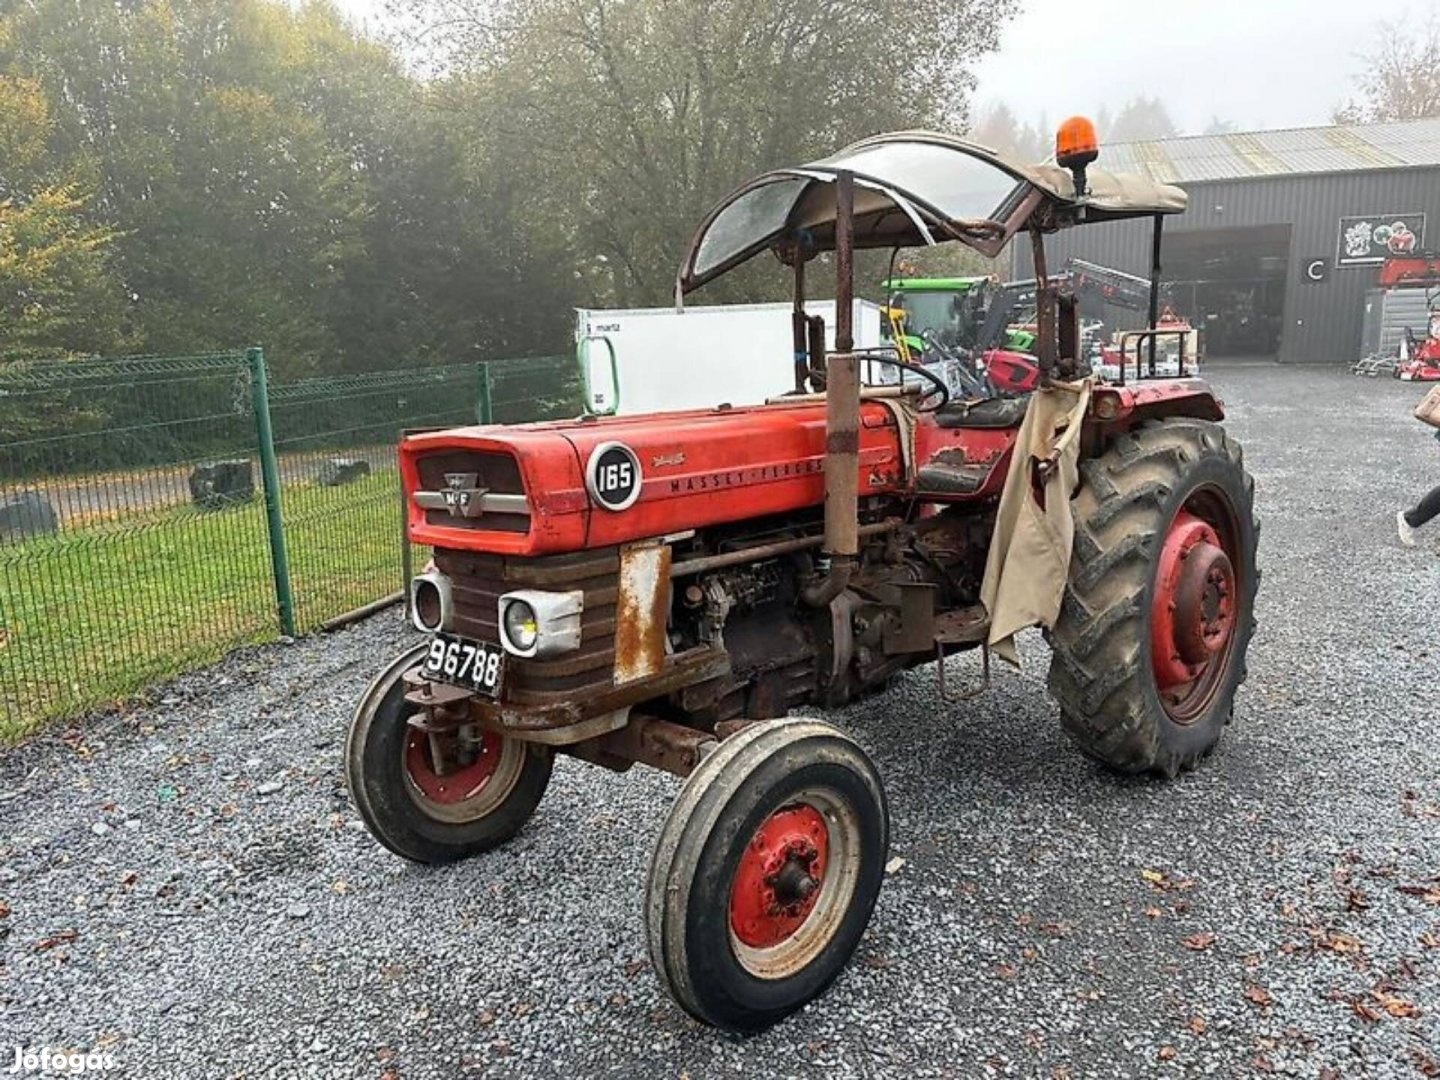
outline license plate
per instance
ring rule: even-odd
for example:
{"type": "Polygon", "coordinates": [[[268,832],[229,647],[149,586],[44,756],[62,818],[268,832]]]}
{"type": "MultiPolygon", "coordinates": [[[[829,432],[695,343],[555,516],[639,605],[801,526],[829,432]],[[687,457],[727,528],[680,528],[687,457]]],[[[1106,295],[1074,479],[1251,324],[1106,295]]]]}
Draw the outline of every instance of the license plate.
{"type": "Polygon", "coordinates": [[[437,631],[432,638],[429,650],[422,666],[422,672],[427,678],[462,687],[492,698],[498,695],[504,667],[504,651],[497,645],[472,641],[437,631]]]}

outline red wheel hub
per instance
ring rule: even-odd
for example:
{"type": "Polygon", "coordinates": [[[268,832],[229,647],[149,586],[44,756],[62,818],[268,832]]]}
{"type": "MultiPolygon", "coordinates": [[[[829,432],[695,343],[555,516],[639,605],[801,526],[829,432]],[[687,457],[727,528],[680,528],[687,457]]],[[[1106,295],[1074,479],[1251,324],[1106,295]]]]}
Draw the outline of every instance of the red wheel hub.
{"type": "Polygon", "coordinates": [[[484,732],[474,758],[470,763],[440,774],[433,767],[431,739],[426,733],[412,728],[407,735],[405,762],[408,775],[421,794],[430,801],[442,804],[460,803],[478,794],[494,773],[501,756],[503,741],[502,736],[488,731],[484,732]]]}
{"type": "Polygon", "coordinates": [[[1151,635],[1152,663],[1157,685],[1163,693],[1196,681],[1225,649],[1236,627],[1237,585],[1234,567],[1214,527],[1183,508],[1170,526],[1161,552],[1152,605],[1151,635]]]}
{"type": "Polygon", "coordinates": [[[766,948],[779,944],[798,930],[814,908],[823,887],[828,856],[828,830],[821,812],[806,804],[785,807],[768,817],[755,832],[737,867],[730,896],[731,929],[739,941],[752,948],[766,948]]]}

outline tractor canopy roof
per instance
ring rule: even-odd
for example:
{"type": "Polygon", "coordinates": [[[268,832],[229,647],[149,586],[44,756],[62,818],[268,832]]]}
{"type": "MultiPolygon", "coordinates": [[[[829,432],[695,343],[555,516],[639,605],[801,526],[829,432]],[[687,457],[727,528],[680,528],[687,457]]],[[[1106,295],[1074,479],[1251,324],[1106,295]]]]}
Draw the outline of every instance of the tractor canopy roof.
{"type": "Polygon", "coordinates": [[[677,294],[688,293],[770,247],[789,263],[835,248],[836,176],[844,170],[854,174],[854,245],[858,248],[929,245],[955,238],[993,257],[1021,227],[1035,226],[1048,231],[1076,224],[1182,212],[1188,200],[1183,190],[1135,175],[1088,169],[1086,192],[1077,198],[1072,172],[1055,164],[1022,164],[986,147],[940,133],[913,131],[872,136],[817,162],[765,172],[734,191],[707,215],[689,244],[677,278],[677,294]]]}

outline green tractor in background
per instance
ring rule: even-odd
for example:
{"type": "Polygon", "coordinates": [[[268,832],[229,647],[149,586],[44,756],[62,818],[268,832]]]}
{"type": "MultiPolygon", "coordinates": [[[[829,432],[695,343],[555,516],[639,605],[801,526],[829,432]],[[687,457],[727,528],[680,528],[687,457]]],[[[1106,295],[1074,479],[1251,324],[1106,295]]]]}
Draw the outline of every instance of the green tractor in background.
{"type": "Polygon", "coordinates": [[[891,277],[881,283],[888,300],[883,311],[882,335],[893,342],[907,363],[925,354],[927,332],[946,346],[970,349],[978,345],[983,349],[996,347],[1019,353],[1031,353],[1037,336],[1031,330],[1006,326],[1000,341],[978,342],[997,291],[1006,289],[991,276],[970,277],[891,277]]]}

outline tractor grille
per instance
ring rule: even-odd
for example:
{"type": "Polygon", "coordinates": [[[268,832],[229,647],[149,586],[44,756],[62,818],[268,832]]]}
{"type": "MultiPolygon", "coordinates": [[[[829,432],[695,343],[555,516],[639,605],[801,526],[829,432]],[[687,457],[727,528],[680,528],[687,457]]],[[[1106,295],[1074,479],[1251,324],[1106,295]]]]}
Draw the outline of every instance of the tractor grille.
{"type": "MultiPolygon", "coordinates": [[[[468,450],[457,450],[430,454],[420,457],[417,462],[421,490],[440,491],[446,487],[446,474],[475,473],[477,486],[497,495],[526,495],[517,460],[509,454],[468,450]]],[[[426,509],[425,524],[455,529],[526,533],[530,532],[530,515],[528,511],[488,511],[475,518],[458,517],[443,509],[426,509]]]]}
{"type": "Polygon", "coordinates": [[[455,614],[454,632],[465,637],[499,644],[498,597],[507,592],[526,588],[559,591],[582,590],[584,595],[581,646],[574,652],[542,661],[507,657],[504,698],[517,704],[547,704],[613,686],[616,602],[619,564],[618,548],[610,548],[537,558],[510,557],[436,548],[434,557],[437,568],[451,579],[455,614]]]}

